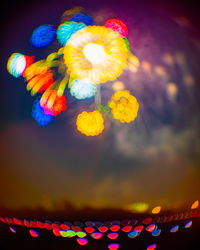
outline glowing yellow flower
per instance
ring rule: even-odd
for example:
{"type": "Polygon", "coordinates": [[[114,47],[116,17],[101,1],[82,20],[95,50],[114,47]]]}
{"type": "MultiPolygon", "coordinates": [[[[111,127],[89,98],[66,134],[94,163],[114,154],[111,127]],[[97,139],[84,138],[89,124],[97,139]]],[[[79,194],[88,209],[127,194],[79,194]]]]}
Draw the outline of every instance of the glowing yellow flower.
{"type": "Polygon", "coordinates": [[[77,126],[77,130],[86,135],[87,136],[96,136],[100,134],[101,134],[104,129],[104,120],[102,114],[97,110],[96,110],[92,112],[88,112],[84,111],[77,116],[76,124],[77,126]]]}
{"type": "Polygon", "coordinates": [[[114,95],[113,95],[109,104],[112,113],[114,118],[120,120],[120,122],[125,123],[129,123],[134,120],[137,116],[139,105],[136,98],[130,94],[130,92],[126,90],[122,91],[116,91],[114,95]]]}
{"type": "Polygon", "coordinates": [[[64,48],[64,61],[72,78],[82,79],[87,77],[94,83],[104,83],[110,80],[114,80],[122,74],[123,70],[127,65],[127,61],[129,53],[123,38],[116,32],[111,29],[107,28],[103,26],[87,26],[87,27],[73,34],[66,44],[64,48]]]}

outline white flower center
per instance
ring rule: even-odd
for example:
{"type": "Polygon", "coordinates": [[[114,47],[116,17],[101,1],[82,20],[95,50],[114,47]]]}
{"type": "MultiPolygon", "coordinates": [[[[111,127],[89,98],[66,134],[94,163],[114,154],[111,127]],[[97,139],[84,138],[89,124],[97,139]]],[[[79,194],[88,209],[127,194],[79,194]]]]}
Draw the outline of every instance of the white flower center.
{"type": "Polygon", "coordinates": [[[102,62],[105,58],[106,57],[106,53],[103,47],[103,46],[93,43],[89,43],[84,47],[83,52],[83,53],[86,58],[90,63],[94,64],[98,64],[102,62]]]}

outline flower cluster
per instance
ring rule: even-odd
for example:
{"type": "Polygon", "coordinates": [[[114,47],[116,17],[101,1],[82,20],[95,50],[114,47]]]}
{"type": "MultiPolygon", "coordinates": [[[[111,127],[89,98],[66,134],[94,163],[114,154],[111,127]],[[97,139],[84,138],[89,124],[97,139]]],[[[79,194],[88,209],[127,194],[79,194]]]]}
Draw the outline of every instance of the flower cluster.
{"type": "Polygon", "coordinates": [[[86,135],[87,136],[96,136],[102,133],[104,129],[104,119],[101,113],[97,110],[96,110],[92,112],[88,112],[84,111],[77,116],[76,124],[77,126],[77,130],[86,135]]]}
{"type": "Polygon", "coordinates": [[[51,114],[49,115],[56,116],[62,111],[65,111],[67,108],[66,104],[66,100],[65,96],[60,96],[62,97],[57,96],[57,91],[55,90],[50,90],[46,91],[47,96],[43,96],[40,101],[40,104],[42,108],[43,108],[46,115],[51,114]]]}
{"type": "Polygon", "coordinates": [[[90,79],[90,81],[97,84],[106,82],[110,80],[113,80],[120,76],[127,65],[128,54],[128,50],[126,44],[124,40],[120,35],[120,34],[110,29],[103,26],[87,26],[87,27],[75,33],[69,40],[64,48],[64,61],[68,69],[69,74],[72,78],[83,79],[86,77],[90,79]]]}
{"type": "Polygon", "coordinates": [[[110,102],[109,105],[114,118],[118,120],[123,123],[129,123],[134,120],[137,116],[139,105],[136,98],[130,94],[130,92],[126,90],[122,91],[116,91],[112,97],[110,102]]]}
{"type": "Polygon", "coordinates": [[[140,63],[136,56],[131,53],[127,37],[128,33],[128,28],[120,19],[108,19],[102,26],[93,25],[93,18],[83,12],[83,8],[75,7],[75,8],[65,11],[62,16],[60,25],[57,27],[47,24],[39,26],[33,31],[30,39],[30,43],[33,47],[40,48],[45,47],[53,43],[56,38],[61,46],[57,51],[51,53],[44,59],[34,62],[35,57],[25,55],[18,53],[14,53],[8,58],[7,71],[15,77],[23,76],[27,83],[26,88],[30,92],[31,96],[42,94],[36,100],[33,105],[32,114],[33,118],[37,121],[40,126],[46,126],[52,121],[54,116],[56,116],[67,109],[66,103],[65,90],[74,98],[81,100],[94,97],[95,105],[97,110],[90,112],[85,111],[78,115],[76,122],[77,130],[83,134],[89,136],[96,136],[102,133],[104,129],[104,119],[102,114],[108,118],[113,117],[121,122],[130,122],[134,120],[137,115],[139,105],[136,99],[127,91],[118,91],[124,89],[124,85],[118,81],[112,87],[116,92],[108,105],[104,107],[101,102],[100,84],[109,83],[117,78],[127,69],[135,72],[140,63]]]}

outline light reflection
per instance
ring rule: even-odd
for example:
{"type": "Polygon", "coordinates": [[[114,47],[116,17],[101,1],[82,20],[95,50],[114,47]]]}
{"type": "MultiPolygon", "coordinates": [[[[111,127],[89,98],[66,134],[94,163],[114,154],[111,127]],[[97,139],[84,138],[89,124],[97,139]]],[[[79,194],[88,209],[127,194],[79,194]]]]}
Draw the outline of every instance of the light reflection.
{"type": "Polygon", "coordinates": [[[185,224],[184,227],[186,228],[190,228],[192,225],[192,220],[191,220],[185,224]]]}
{"type": "Polygon", "coordinates": [[[188,74],[184,76],[184,80],[185,84],[189,87],[194,85],[195,83],[194,77],[190,74],[188,74]]]}
{"type": "Polygon", "coordinates": [[[199,204],[199,201],[197,200],[191,205],[191,209],[194,209],[198,208],[199,204]]]}
{"type": "Polygon", "coordinates": [[[147,211],[149,207],[149,205],[147,203],[143,202],[137,202],[139,203],[134,203],[128,206],[127,205],[128,210],[132,211],[133,212],[143,213],[147,211]]]}
{"type": "Polygon", "coordinates": [[[122,228],[122,231],[127,233],[131,231],[132,230],[132,226],[126,226],[122,228]]]}
{"type": "Polygon", "coordinates": [[[152,236],[159,236],[161,233],[161,229],[157,228],[159,229],[154,229],[151,233],[152,236]]]}
{"type": "Polygon", "coordinates": [[[96,230],[92,227],[85,227],[85,231],[90,234],[94,232],[96,230]]]}
{"type": "Polygon", "coordinates": [[[11,225],[10,230],[12,233],[16,233],[16,229],[12,226],[11,225]]]}
{"type": "Polygon", "coordinates": [[[139,232],[141,232],[143,230],[143,226],[141,225],[138,226],[134,228],[134,231],[139,232]]]}
{"type": "Polygon", "coordinates": [[[35,238],[39,236],[39,235],[35,230],[31,229],[30,228],[29,232],[31,236],[35,238]]]}
{"type": "Polygon", "coordinates": [[[162,58],[165,63],[172,66],[174,65],[174,59],[172,55],[168,53],[165,53],[162,58]]]}
{"type": "Polygon", "coordinates": [[[120,226],[118,225],[112,225],[110,228],[111,231],[113,232],[117,232],[120,228],[120,226]]]}
{"type": "Polygon", "coordinates": [[[140,232],[132,231],[128,233],[128,237],[130,238],[134,238],[140,235],[140,232]]]}
{"type": "Polygon", "coordinates": [[[156,214],[160,213],[161,209],[161,206],[157,206],[152,209],[152,214],[156,214]]]}
{"type": "Polygon", "coordinates": [[[146,227],[146,231],[151,232],[156,228],[156,225],[154,224],[152,224],[146,227]]]}
{"type": "Polygon", "coordinates": [[[103,237],[103,234],[99,232],[95,232],[91,234],[92,238],[97,239],[99,239],[103,237]]]}
{"type": "Polygon", "coordinates": [[[150,217],[145,219],[142,221],[142,224],[148,225],[149,224],[152,222],[152,218],[150,217]]]}
{"type": "Polygon", "coordinates": [[[155,73],[160,76],[164,78],[166,78],[167,77],[167,73],[164,67],[159,65],[156,65],[154,68],[155,73]]]}
{"type": "Polygon", "coordinates": [[[167,85],[167,90],[168,96],[171,101],[174,101],[176,99],[178,92],[178,88],[176,84],[177,83],[171,82],[170,81],[167,85]]]}
{"type": "Polygon", "coordinates": [[[61,230],[57,228],[53,228],[53,230],[52,230],[54,235],[57,236],[61,236],[60,231],[61,230]]]}
{"type": "Polygon", "coordinates": [[[117,238],[118,237],[118,233],[110,233],[106,236],[109,238],[113,240],[117,238]]]}
{"type": "Polygon", "coordinates": [[[112,85],[113,90],[117,91],[122,90],[124,90],[125,87],[123,82],[121,81],[115,81],[112,85]]]}
{"type": "Polygon", "coordinates": [[[111,243],[113,244],[109,244],[108,247],[109,250],[117,250],[119,248],[119,244],[117,243],[111,243]]]}
{"type": "Polygon", "coordinates": [[[77,241],[79,245],[83,246],[87,244],[88,242],[89,241],[85,238],[77,238],[77,241]]]}
{"type": "Polygon", "coordinates": [[[179,227],[178,225],[174,226],[170,229],[171,234],[172,233],[174,233],[178,231],[179,227]]]}
{"type": "Polygon", "coordinates": [[[145,60],[141,62],[141,66],[146,72],[151,73],[152,69],[152,65],[147,61],[145,61],[145,60]]]}
{"type": "Polygon", "coordinates": [[[102,233],[104,233],[108,231],[108,227],[105,226],[101,226],[97,229],[102,233]]]}
{"type": "Polygon", "coordinates": [[[84,238],[87,234],[85,232],[79,231],[75,234],[80,238],[84,238]]]}
{"type": "Polygon", "coordinates": [[[152,250],[156,249],[157,244],[156,246],[156,244],[152,244],[148,246],[147,249],[148,250],[152,250]]]}

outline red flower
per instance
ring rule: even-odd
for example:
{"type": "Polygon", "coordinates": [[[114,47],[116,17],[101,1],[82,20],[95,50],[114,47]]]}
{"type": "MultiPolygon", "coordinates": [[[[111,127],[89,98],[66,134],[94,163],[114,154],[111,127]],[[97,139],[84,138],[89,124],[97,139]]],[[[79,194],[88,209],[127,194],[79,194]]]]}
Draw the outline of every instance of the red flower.
{"type": "Polygon", "coordinates": [[[58,97],[57,95],[57,91],[55,90],[47,90],[43,95],[40,101],[40,104],[42,108],[43,108],[46,115],[51,114],[49,115],[57,116],[61,111],[65,111],[67,108],[66,104],[66,100],[65,96],[58,97]]]}

